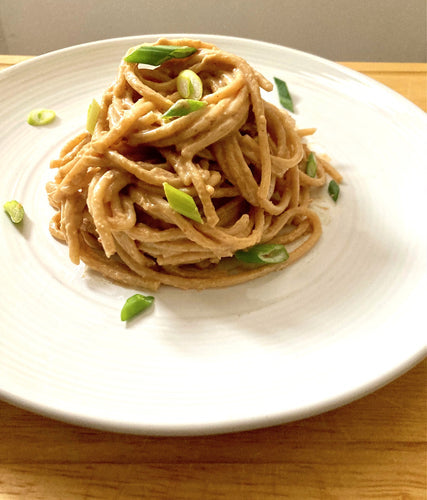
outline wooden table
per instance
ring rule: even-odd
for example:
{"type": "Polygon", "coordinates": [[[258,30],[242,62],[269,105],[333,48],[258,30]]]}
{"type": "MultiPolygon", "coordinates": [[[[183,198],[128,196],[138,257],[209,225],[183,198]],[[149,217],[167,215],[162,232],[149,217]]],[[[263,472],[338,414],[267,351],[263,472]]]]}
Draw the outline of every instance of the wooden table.
{"type": "MultiPolygon", "coordinates": [[[[0,402],[0,499],[58,500],[81,499],[124,500],[141,498],[183,500],[226,499],[265,500],[282,498],[301,499],[311,498],[342,499],[427,499],[427,493],[427,397],[427,359],[398,379],[372,394],[339,409],[301,421],[261,430],[207,437],[151,437],[124,435],[87,429],[54,421],[0,402]]],[[[389,86],[426,110],[427,64],[369,63],[342,63],[389,86]]],[[[24,60],[25,56],[0,56],[0,69],[24,60]]]]}

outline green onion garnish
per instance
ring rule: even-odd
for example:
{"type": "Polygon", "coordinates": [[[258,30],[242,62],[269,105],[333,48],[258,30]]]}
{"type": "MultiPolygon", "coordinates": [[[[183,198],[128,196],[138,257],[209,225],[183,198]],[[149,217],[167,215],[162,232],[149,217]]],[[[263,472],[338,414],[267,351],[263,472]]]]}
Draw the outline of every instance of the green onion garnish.
{"type": "Polygon", "coordinates": [[[182,98],[200,100],[202,96],[203,92],[203,85],[201,80],[199,76],[193,71],[188,69],[180,72],[177,78],[177,88],[179,93],[182,98]]]}
{"type": "Polygon", "coordinates": [[[94,132],[100,109],[100,105],[98,103],[95,99],[93,99],[88,108],[87,116],[86,127],[91,136],[94,132]]]}
{"type": "Polygon", "coordinates": [[[8,215],[13,223],[17,224],[21,222],[23,220],[24,216],[24,210],[23,206],[19,202],[15,200],[13,200],[6,202],[3,206],[5,211],[8,215]]]}
{"type": "Polygon", "coordinates": [[[176,188],[165,182],[164,181],[163,185],[166,197],[168,202],[172,209],[180,214],[197,222],[202,223],[203,222],[196,204],[193,198],[188,194],[176,188]]]}
{"type": "Polygon", "coordinates": [[[37,126],[46,125],[50,123],[55,119],[56,115],[55,111],[48,109],[33,109],[29,114],[27,120],[28,123],[33,126],[37,126]]]}
{"type": "Polygon", "coordinates": [[[274,80],[276,84],[278,92],[280,104],[285,108],[292,112],[294,111],[293,102],[286,83],[282,80],[274,76],[274,80]]]}
{"type": "Polygon", "coordinates": [[[284,245],[278,244],[259,244],[244,250],[239,250],[233,255],[240,261],[247,263],[278,264],[285,261],[288,259],[289,255],[284,245]]]}
{"type": "Polygon", "coordinates": [[[146,309],[152,304],[154,300],[154,296],[145,296],[140,294],[136,294],[127,299],[121,311],[121,321],[127,321],[129,320],[146,309]]]}
{"type": "Polygon", "coordinates": [[[338,198],[340,190],[340,188],[338,184],[335,180],[331,180],[328,186],[328,192],[332,199],[336,202],[338,198]]]}
{"type": "Polygon", "coordinates": [[[186,46],[158,45],[155,46],[144,44],[136,48],[124,58],[125,62],[146,64],[150,65],[157,66],[168,60],[175,58],[186,58],[198,50],[193,47],[186,46]]]}
{"type": "Polygon", "coordinates": [[[180,99],[173,104],[162,116],[162,120],[163,119],[167,121],[173,118],[185,116],[206,106],[208,102],[191,99],[180,99]]]}
{"type": "Polygon", "coordinates": [[[317,171],[317,164],[316,159],[313,153],[310,153],[307,160],[306,167],[306,174],[311,177],[315,178],[317,171]]]}

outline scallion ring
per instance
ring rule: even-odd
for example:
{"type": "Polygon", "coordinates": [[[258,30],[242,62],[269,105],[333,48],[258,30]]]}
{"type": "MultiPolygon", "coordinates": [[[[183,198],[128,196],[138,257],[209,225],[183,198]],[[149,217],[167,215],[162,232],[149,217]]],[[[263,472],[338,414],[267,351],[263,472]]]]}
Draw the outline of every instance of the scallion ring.
{"type": "Polygon", "coordinates": [[[177,88],[178,92],[182,98],[189,99],[200,100],[203,94],[203,86],[202,81],[198,75],[192,70],[187,69],[180,72],[177,78],[177,88]]]}
{"type": "Polygon", "coordinates": [[[22,204],[15,200],[10,200],[12,201],[5,202],[3,206],[6,213],[7,213],[11,220],[14,224],[18,224],[23,220],[25,212],[23,207],[22,204]]]}
{"type": "Polygon", "coordinates": [[[28,124],[35,126],[39,126],[46,125],[50,123],[55,119],[56,115],[55,111],[48,109],[41,108],[39,109],[35,109],[30,112],[27,119],[28,124]]]}

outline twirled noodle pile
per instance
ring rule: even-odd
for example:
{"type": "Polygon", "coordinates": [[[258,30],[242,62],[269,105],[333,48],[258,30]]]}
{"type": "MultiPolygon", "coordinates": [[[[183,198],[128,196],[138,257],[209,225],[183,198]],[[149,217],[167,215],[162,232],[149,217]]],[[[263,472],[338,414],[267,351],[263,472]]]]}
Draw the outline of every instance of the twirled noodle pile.
{"type": "Polygon", "coordinates": [[[305,164],[310,151],[303,141],[304,136],[313,133],[313,129],[297,130],[290,114],[263,100],[260,89],[271,92],[273,85],[241,58],[203,42],[185,39],[174,40],[162,39],[153,44],[190,46],[198,49],[194,54],[183,59],[172,59],[152,69],[122,60],[115,82],[103,94],[100,113],[93,136],[85,131],[67,143],[51,167],[59,169],[54,181],[47,184],[49,202],[56,211],[50,225],[52,236],[68,243],[70,260],[77,265],[80,261],[110,279],[128,286],[155,290],[162,284],[187,289],[202,289],[235,285],[281,269],[299,259],[313,247],[321,235],[321,224],[318,216],[310,207],[311,200],[310,189],[325,185],[326,173],[339,180],[339,174],[325,161],[317,156],[317,175],[313,178],[305,174],[305,164]],[[182,117],[166,122],[161,117],[179,97],[175,78],[182,69],[192,69],[203,81],[205,107],[182,117]],[[285,244],[293,243],[294,248],[285,262],[271,265],[246,265],[232,258],[235,251],[266,242],[285,244]],[[191,195],[196,202],[204,223],[194,222],[173,210],[166,200],[163,187],[164,181],[191,195]]]}

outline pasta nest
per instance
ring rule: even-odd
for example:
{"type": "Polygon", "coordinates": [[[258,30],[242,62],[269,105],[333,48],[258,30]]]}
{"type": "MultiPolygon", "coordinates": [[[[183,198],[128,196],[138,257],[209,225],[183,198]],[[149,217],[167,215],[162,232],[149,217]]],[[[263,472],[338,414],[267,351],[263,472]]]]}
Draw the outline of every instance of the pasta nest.
{"type": "Polygon", "coordinates": [[[81,261],[110,279],[125,285],[153,290],[163,284],[186,289],[200,289],[233,285],[282,269],[306,254],[318,241],[322,230],[318,215],[311,208],[311,190],[323,185],[331,166],[318,157],[316,177],[305,174],[305,166],[310,150],[304,142],[304,136],[312,131],[298,131],[290,114],[265,100],[261,91],[271,92],[273,85],[242,58],[200,41],[160,39],[155,44],[196,47],[196,53],[182,59],[172,59],[154,68],[121,61],[115,81],[102,95],[99,114],[93,134],[83,132],[69,141],[51,164],[57,171],[55,179],[47,184],[48,200],[56,212],[50,224],[51,235],[67,243],[71,261],[76,264],[81,261]],[[202,80],[204,108],[166,122],[161,116],[180,98],[177,88],[177,76],[184,68],[194,71],[202,80]],[[278,264],[260,266],[243,264],[232,257],[236,252],[260,243],[276,243],[292,246],[288,260],[278,264]],[[175,211],[165,199],[164,182],[192,196],[202,216],[202,223],[191,220],[175,211]]]}

